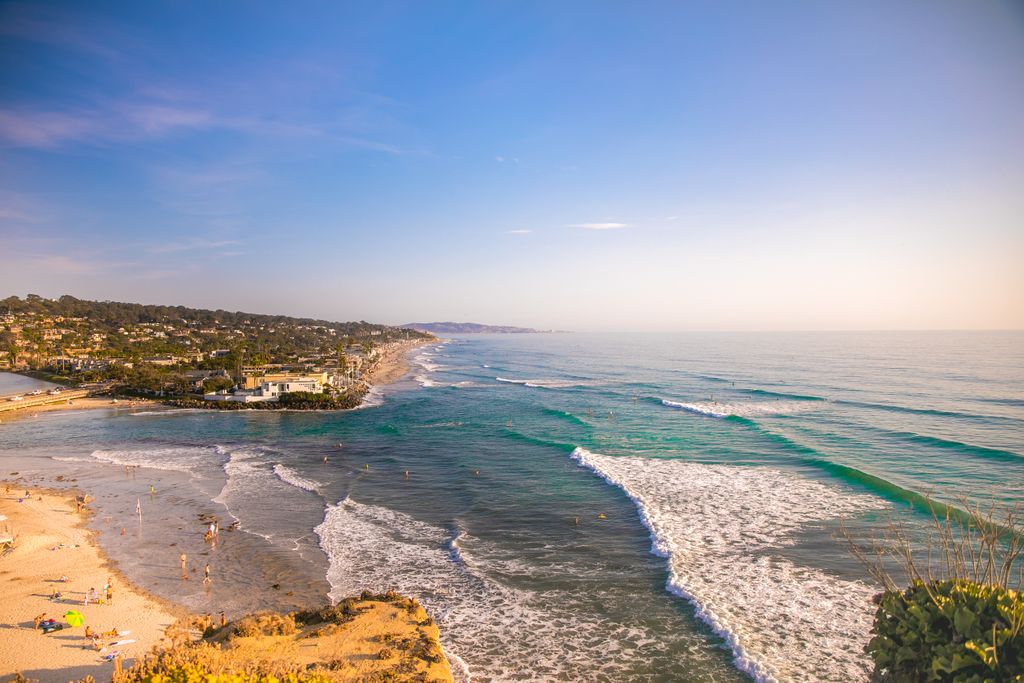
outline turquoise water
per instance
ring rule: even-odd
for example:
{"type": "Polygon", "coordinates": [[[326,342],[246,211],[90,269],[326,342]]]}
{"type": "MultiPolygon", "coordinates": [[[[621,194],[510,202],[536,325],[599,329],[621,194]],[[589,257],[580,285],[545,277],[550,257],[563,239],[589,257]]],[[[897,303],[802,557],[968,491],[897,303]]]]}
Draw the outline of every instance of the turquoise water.
{"type": "Polygon", "coordinates": [[[861,652],[870,625],[870,596],[877,590],[832,534],[841,519],[871,527],[926,495],[952,503],[959,495],[1024,503],[1024,336],[1020,333],[579,335],[477,336],[419,350],[409,379],[388,388],[381,404],[346,413],[232,413],[157,411],[49,415],[0,424],[1,455],[22,473],[68,477],[102,492],[98,520],[108,552],[146,586],[199,610],[242,611],[260,606],[287,607],[372,589],[394,588],[421,598],[440,623],[447,650],[461,677],[476,680],[867,680],[867,663],[861,652]],[[209,590],[176,582],[178,551],[211,560],[216,580],[209,590]],[[206,511],[242,526],[211,551],[203,544],[198,515],[206,511]],[[142,500],[146,522],[132,525],[136,500],[142,500]],[[126,475],[124,464],[144,466],[126,475]]]}

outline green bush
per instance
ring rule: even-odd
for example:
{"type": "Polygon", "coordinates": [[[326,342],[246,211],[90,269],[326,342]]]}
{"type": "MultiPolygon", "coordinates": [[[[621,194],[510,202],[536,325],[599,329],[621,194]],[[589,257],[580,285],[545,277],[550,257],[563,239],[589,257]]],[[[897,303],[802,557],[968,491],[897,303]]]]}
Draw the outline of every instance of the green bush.
{"type": "Polygon", "coordinates": [[[874,659],[876,679],[910,683],[944,681],[955,683],[1024,682],[1024,595],[1015,590],[963,580],[946,580],[926,583],[918,581],[905,591],[888,591],[880,596],[873,629],[874,636],[865,649],[874,659]]]}

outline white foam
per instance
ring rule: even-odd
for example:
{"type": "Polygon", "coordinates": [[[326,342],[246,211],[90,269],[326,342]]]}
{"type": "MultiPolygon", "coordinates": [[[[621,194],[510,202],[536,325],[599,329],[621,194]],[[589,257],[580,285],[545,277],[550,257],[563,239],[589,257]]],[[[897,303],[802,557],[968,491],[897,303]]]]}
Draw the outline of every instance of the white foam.
{"type": "Polygon", "coordinates": [[[580,381],[568,380],[542,379],[531,379],[527,380],[515,379],[510,379],[496,376],[495,380],[499,382],[517,384],[532,388],[541,388],[548,389],[576,387],[581,385],[580,381]]]}
{"type": "Polygon", "coordinates": [[[425,353],[414,357],[414,361],[428,372],[434,372],[439,369],[443,368],[443,366],[432,362],[433,356],[425,353]]]}
{"type": "Polygon", "coordinates": [[[311,517],[316,516],[323,499],[308,487],[298,485],[299,480],[307,484],[315,483],[297,476],[295,481],[287,481],[269,459],[277,455],[256,447],[231,448],[229,458],[222,466],[227,479],[220,493],[212,501],[224,506],[228,515],[238,522],[242,531],[260,537],[280,547],[296,551],[302,556],[316,552],[315,540],[310,533],[311,517]]]}
{"type": "Polygon", "coordinates": [[[428,378],[423,375],[415,375],[414,379],[423,387],[434,387],[438,386],[438,383],[428,378]]]}
{"type": "Polygon", "coordinates": [[[871,635],[874,589],[863,583],[841,579],[814,568],[799,566],[774,552],[794,544],[797,532],[808,525],[885,506],[880,500],[863,494],[851,493],[792,474],[766,468],[698,464],[679,459],[602,456],[577,447],[571,457],[625,491],[637,506],[652,538],[652,552],[669,560],[669,591],[691,600],[700,618],[729,643],[736,666],[760,681],[867,681],[871,663],[862,650],[871,635]]]}
{"type": "Polygon", "coordinates": [[[221,465],[225,451],[221,446],[200,447],[176,446],[178,447],[161,447],[145,449],[96,450],[90,455],[97,460],[120,466],[135,466],[159,470],[182,472],[195,475],[204,467],[221,465]]]}
{"type": "Polygon", "coordinates": [[[274,465],[273,470],[274,474],[280,479],[285,482],[300,489],[312,492],[318,492],[321,485],[319,482],[303,477],[294,470],[285,465],[279,463],[274,465]]]}
{"type": "Polygon", "coordinates": [[[730,416],[745,417],[753,417],[790,414],[810,411],[819,408],[813,402],[803,401],[777,401],[738,403],[724,403],[712,401],[687,403],[661,399],[663,405],[693,413],[718,418],[722,418],[730,416]]]}
{"type": "Polygon", "coordinates": [[[360,403],[355,409],[360,409],[376,407],[382,405],[384,401],[384,393],[378,386],[371,386],[360,403]]]}
{"type": "Polygon", "coordinates": [[[443,645],[456,675],[467,681],[470,674],[485,680],[622,680],[629,663],[650,653],[650,647],[657,647],[656,634],[643,628],[572,609],[574,603],[594,596],[553,589],[537,592],[511,586],[493,568],[502,551],[457,527],[451,531],[415,519],[398,511],[345,499],[336,505],[327,506],[323,522],[314,529],[329,560],[330,597],[335,600],[367,590],[379,592],[391,589],[418,599],[439,623],[443,645]],[[616,648],[622,656],[608,657],[609,650],[616,648]]]}
{"type": "Polygon", "coordinates": [[[72,456],[51,456],[51,460],[62,462],[70,462],[93,463],[97,462],[95,458],[80,457],[72,456]]]}

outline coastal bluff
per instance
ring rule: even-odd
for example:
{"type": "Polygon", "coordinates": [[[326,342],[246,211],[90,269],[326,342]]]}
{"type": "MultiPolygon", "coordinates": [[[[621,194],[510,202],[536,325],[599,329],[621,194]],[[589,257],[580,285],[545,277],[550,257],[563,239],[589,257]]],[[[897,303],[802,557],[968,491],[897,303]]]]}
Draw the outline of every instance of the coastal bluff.
{"type": "Polygon", "coordinates": [[[454,680],[440,643],[438,627],[416,600],[391,592],[379,594],[366,593],[320,609],[281,614],[272,612],[255,613],[220,625],[198,616],[183,620],[167,631],[167,644],[113,676],[114,683],[173,681],[286,681],[318,683],[324,681],[382,681],[440,683],[454,680]]]}

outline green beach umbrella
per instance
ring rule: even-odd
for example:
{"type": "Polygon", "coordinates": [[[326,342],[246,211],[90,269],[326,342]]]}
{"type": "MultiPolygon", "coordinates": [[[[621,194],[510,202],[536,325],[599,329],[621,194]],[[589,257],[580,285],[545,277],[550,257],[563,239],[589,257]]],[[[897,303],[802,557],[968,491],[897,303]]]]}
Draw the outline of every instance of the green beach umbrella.
{"type": "Polygon", "coordinates": [[[79,611],[71,610],[66,612],[64,616],[67,623],[73,627],[81,626],[84,622],[84,617],[79,611]]]}

